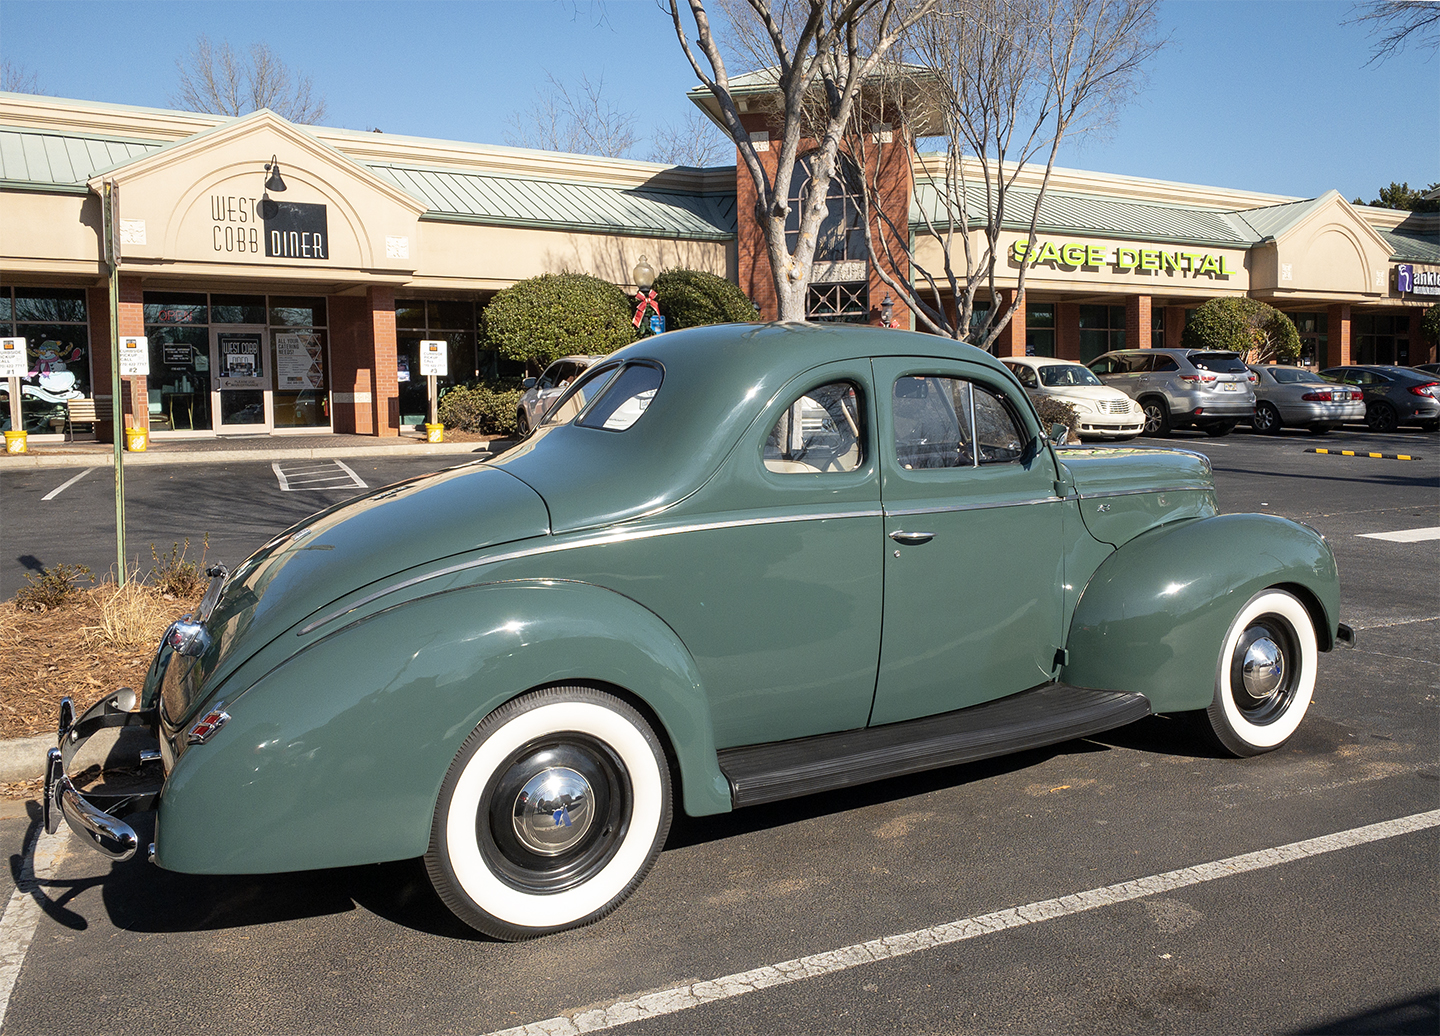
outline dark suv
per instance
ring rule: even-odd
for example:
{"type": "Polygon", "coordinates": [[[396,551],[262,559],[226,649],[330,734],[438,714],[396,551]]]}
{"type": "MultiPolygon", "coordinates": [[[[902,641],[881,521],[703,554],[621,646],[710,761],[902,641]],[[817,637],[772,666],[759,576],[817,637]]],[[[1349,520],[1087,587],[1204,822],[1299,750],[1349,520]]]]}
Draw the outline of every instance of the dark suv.
{"type": "Polygon", "coordinates": [[[1087,364],[1105,385],[1118,389],[1140,404],[1146,419],[1143,435],[1167,436],[1172,428],[1195,426],[1213,437],[1227,435],[1239,422],[1252,420],[1255,403],[1253,387],[1257,380],[1235,352],[1197,349],[1136,349],[1108,352],[1087,364]]]}

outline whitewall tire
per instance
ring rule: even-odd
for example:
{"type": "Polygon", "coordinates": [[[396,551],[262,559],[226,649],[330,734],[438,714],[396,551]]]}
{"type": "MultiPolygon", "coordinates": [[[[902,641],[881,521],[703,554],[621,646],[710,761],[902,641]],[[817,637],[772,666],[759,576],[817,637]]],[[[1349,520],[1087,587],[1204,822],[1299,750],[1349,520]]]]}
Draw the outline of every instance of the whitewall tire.
{"type": "Polygon", "coordinates": [[[446,775],[436,807],[426,865],[439,896],[457,916],[486,935],[508,940],[524,939],[597,921],[617,908],[643,880],[663,845],[671,820],[671,779],[665,753],[657,737],[638,711],[616,696],[587,687],[567,686],[532,692],[497,709],[466,739],[446,775]]]}
{"type": "Polygon", "coordinates": [[[1238,756],[1251,756],[1273,750],[1285,742],[1298,727],[1310,704],[1316,679],[1318,646],[1310,614],[1292,594],[1271,588],[1256,595],[1246,603],[1228,629],[1217,662],[1214,697],[1207,711],[1211,729],[1222,746],[1238,756]]]}

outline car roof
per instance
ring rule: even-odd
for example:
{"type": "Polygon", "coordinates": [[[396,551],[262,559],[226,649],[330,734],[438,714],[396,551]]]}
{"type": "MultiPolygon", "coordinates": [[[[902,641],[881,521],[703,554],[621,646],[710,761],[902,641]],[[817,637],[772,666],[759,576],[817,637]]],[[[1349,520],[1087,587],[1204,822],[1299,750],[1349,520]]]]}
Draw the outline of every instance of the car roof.
{"type": "Polygon", "coordinates": [[[603,361],[648,361],[662,367],[665,377],[652,407],[629,431],[613,432],[564,424],[539,428],[517,446],[486,463],[501,466],[539,492],[550,508],[552,527],[557,532],[601,525],[664,509],[695,492],[713,474],[743,432],[792,380],[823,364],[890,356],[918,356],[960,360],[996,373],[1010,384],[1015,376],[994,357],[971,346],[935,335],[858,325],[788,323],[715,325],[675,331],[643,339],[605,357],[603,361]]]}
{"type": "Polygon", "coordinates": [[[1002,363],[1018,363],[1034,367],[1042,365],[1059,364],[1079,366],[1086,366],[1078,361],[1063,358],[1040,356],[1012,356],[1000,358],[1002,363]]]}
{"type": "Polygon", "coordinates": [[[587,366],[597,360],[602,358],[603,354],[573,354],[556,358],[546,367],[563,362],[570,362],[581,363],[587,366]]]}

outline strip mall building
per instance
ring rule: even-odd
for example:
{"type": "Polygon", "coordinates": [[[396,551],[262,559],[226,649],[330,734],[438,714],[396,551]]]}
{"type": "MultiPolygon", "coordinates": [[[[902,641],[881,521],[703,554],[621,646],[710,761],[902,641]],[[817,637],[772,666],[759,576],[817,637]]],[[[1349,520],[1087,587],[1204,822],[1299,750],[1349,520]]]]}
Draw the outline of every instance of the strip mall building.
{"type": "MultiPolygon", "coordinates": [[[[773,317],[773,297],[748,176],[732,166],[698,169],[290,124],[268,111],[232,118],[0,93],[0,337],[25,337],[30,365],[21,390],[33,440],[59,435],[64,396],[110,397],[109,277],[100,200],[110,185],[119,251],[119,335],[148,338],[149,375],[124,379],[122,408],[129,426],[148,427],[153,437],[331,431],[391,436],[422,421],[427,406],[418,353],[422,339],[448,340],[450,383],[505,371],[481,339],[479,314],[495,291],[545,272],[582,271],[626,286],[642,254],[658,270],[684,266],[726,275],[773,317]]],[[[1187,310],[1214,296],[1251,295],[1289,313],[1299,327],[1310,366],[1434,361],[1435,349],[1420,337],[1420,314],[1440,299],[1440,217],[1353,206],[1333,191],[1311,200],[1065,169],[1051,179],[1022,305],[997,347],[1003,355],[1035,353],[1085,360],[1111,348],[1178,345],[1187,310]]],[[[878,322],[884,288],[863,250],[863,234],[848,234],[817,265],[809,301],[813,318],[878,322]]],[[[909,226],[926,263],[925,196],[911,197],[903,175],[887,201],[909,226]]],[[[1011,306],[1024,245],[1018,231],[1007,243],[995,305],[1011,306]]],[[[842,190],[833,204],[840,219],[849,203],[842,190]]]]}

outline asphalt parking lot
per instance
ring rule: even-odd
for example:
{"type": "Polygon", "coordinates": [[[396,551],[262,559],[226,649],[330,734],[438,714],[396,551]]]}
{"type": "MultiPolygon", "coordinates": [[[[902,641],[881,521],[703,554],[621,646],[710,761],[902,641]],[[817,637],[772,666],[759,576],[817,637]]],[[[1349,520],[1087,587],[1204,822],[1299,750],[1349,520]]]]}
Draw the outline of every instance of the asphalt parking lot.
{"type": "MultiPolygon", "coordinates": [[[[1440,700],[1440,596],[1434,539],[1375,538],[1440,526],[1440,436],[1341,432],[1317,439],[1302,432],[1274,437],[1177,435],[1171,443],[1212,457],[1222,511],[1267,511],[1309,523],[1329,538],[1341,566],[1343,619],[1359,630],[1359,646],[1324,655],[1311,714],[1283,750],[1244,761],[1218,757],[1184,719],[1155,717],[1100,737],[978,764],[677,824],[653,873],[620,911],[592,927],[518,945],[491,942],[458,925],[437,900],[418,861],[293,875],[203,878],[165,873],[137,860],[114,865],[59,836],[39,838],[33,809],[0,814],[0,836],[11,865],[0,879],[0,1022],[5,1032],[228,1033],[319,1032],[562,1033],[609,1025],[624,1033],[1437,1032],[1440,927],[1434,907],[1440,834],[1437,704],[1440,700]],[[1412,462],[1315,453],[1314,448],[1421,456],[1412,462]]],[[[279,475],[266,463],[128,474],[132,541],[161,545],[210,533],[211,555],[233,563],[289,521],[360,490],[329,471],[279,475]],[[337,480],[299,493],[281,487],[306,477],[337,480]]],[[[4,588],[34,561],[109,565],[115,550],[105,533],[114,498],[101,471],[42,502],[71,472],[0,473],[4,588]],[[65,500],[66,536],[44,507],[65,500]],[[21,542],[31,562],[9,557],[21,542]]],[[[410,461],[345,462],[372,486],[427,469],[410,461]]]]}

